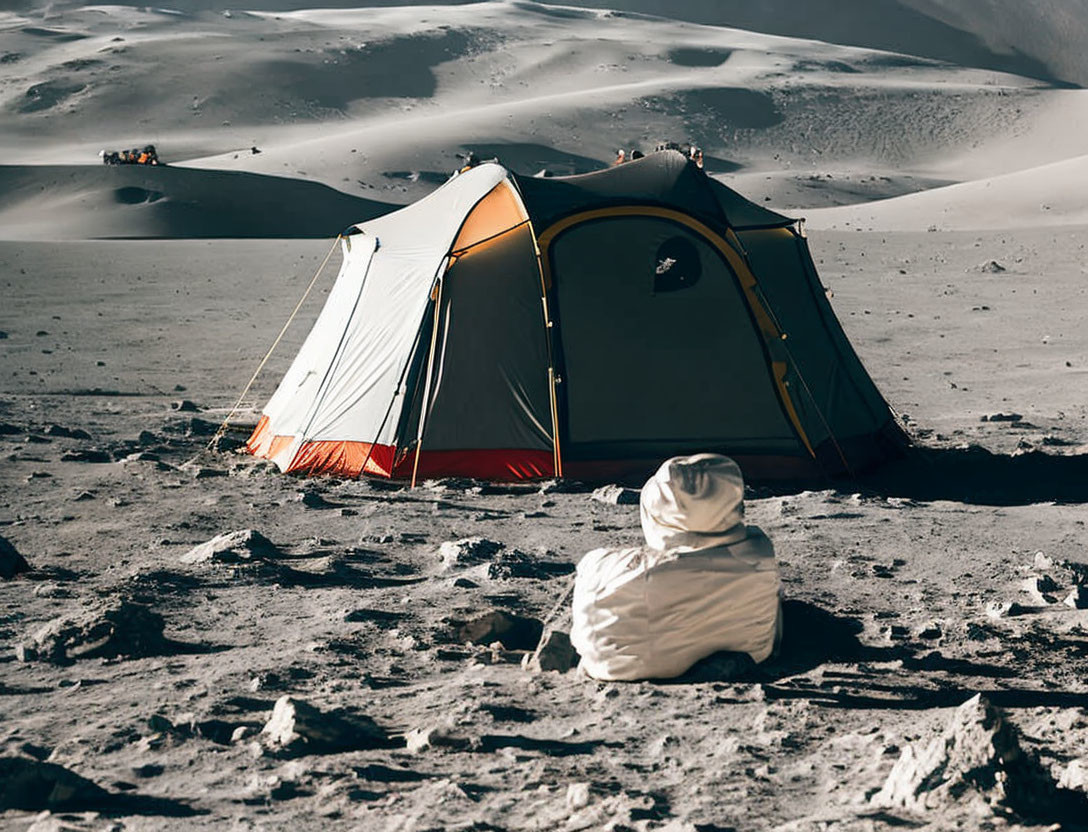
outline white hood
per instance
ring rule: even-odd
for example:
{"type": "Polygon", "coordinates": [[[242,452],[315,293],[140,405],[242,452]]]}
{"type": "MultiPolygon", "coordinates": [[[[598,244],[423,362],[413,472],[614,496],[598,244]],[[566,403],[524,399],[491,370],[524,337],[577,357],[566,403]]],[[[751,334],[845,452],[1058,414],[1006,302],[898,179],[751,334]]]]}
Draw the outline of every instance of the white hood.
{"type": "Polygon", "coordinates": [[[744,525],[743,476],[734,461],[716,454],[703,454],[667,460],[643,488],[640,511],[647,547],[603,548],[588,552],[578,564],[572,606],[571,641],[581,656],[581,666],[593,678],[619,680],[675,677],[699,660],[719,650],[748,653],[756,663],[764,660],[772,653],[778,628],[780,583],[772,543],[758,528],[744,525]]]}
{"type": "Polygon", "coordinates": [[[744,482],[739,466],[730,458],[716,454],[704,453],[685,457],[675,457],[665,462],[642,488],[640,503],[641,524],[648,546],[657,550],[674,549],[694,551],[737,543],[748,535],[744,520],[744,482]]]}

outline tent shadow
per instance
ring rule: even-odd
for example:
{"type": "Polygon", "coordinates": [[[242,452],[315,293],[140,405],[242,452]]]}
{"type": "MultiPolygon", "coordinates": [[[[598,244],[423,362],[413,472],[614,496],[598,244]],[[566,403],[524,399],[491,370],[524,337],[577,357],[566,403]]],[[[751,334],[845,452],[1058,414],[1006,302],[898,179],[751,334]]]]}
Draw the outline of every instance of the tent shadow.
{"type": "Polygon", "coordinates": [[[996,454],[977,446],[962,449],[911,448],[904,457],[855,480],[867,491],[883,496],[894,496],[924,501],[945,500],[986,505],[1021,505],[1044,502],[1088,503],[1088,454],[1072,455],[1055,455],[1035,451],[1016,455],[996,454]]]}

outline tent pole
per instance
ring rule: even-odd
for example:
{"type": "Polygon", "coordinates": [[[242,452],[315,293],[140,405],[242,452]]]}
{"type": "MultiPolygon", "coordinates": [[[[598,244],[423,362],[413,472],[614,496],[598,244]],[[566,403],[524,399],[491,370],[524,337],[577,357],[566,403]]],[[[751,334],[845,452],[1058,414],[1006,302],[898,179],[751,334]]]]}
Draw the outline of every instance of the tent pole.
{"type": "Polygon", "coordinates": [[[549,400],[552,423],[553,451],[553,468],[555,477],[563,477],[559,430],[558,403],[553,343],[553,322],[550,313],[547,296],[548,287],[544,272],[542,254],[532,220],[528,219],[528,225],[536,256],[541,284],[541,295],[548,359],[548,374],[549,400]]]}
{"type": "Polygon", "coordinates": [[[423,396],[415,445],[415,453],[410,487],[414,489],[416,487],[419,462],[423,435],[429,402],[439,323],[441,312],[441,300],[444,275],[440,275],[435,289],[434,312],[434,319],[423,396]]]}
{"type": "Polygon", "coordinates": [[[552,422],[553,440],[553,459],[554,473],[556,477],[562,477],[562,464],[560,451],[559,426],[556,385],[557,381],[553,362],[551,358],[550,340],[552,325],[549,315],[546,297],[542,297],[545,322],[549,344],[549,362],[548,373],[550,409],[552,422]]]}
{"type": "MultiPolygon", "coordinates": [[[[366,467],[370,460],[391,413],[397,397],[402,392],[401,388],[407,376],[412,362],[412,358],[419,343],[423,332],[422,321],[421,326],[418,328],[406,361],[401,371],[395,390],[378,429],[373,442],[371,442],[362,467],[359,473],[360,478],[366,473],[366,467]]],[[[436,282],[447,266],[448,260],[444,259],[435,278],[436,282]]],[[[394,443],[394,453],[397,448],[394,443]]],[[[435,288],[432,284],[432,293],[435,288]]],[[[392,478],[392,466],[390,472],[392,478]]]]}

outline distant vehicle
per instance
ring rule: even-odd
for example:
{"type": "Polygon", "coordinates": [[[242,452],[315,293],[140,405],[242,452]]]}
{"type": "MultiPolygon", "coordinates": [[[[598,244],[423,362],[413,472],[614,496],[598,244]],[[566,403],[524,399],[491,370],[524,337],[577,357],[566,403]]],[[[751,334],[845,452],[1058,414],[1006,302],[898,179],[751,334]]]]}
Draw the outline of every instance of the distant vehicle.
{"type": "Polygon", "coordinates": [[[154,145],[148,145],[141,149],[136,149],[116,151],[101,150],[99,156],[105,165],[150,165],[157,166],[166,164],[159,160],[157,152],[154,145]]]}

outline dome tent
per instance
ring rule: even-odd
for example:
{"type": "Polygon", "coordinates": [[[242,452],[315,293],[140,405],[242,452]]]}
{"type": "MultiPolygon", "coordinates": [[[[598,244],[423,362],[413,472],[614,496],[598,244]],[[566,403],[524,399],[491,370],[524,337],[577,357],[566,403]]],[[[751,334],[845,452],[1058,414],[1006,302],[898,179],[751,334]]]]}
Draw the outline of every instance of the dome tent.
{"type": "Polygon", "coordinates": [[[664,151],[605,170],[571,177],[523,178],[494,163],[470,168],[415,204],[350,229],[342,236],[343,264],[325,306],[247,443],[250,453],[273,460],[282,471],[355,477],[462,476],[506,480],[567,476],[590,479],[653,468],[667,457],[704,450],[734,456],[750,480],[791,479],[858,472],[899,454],[906,437],[850,345],[824,295],[798,223],[748,201],[709,177],[677,151],[664,151]]]}

